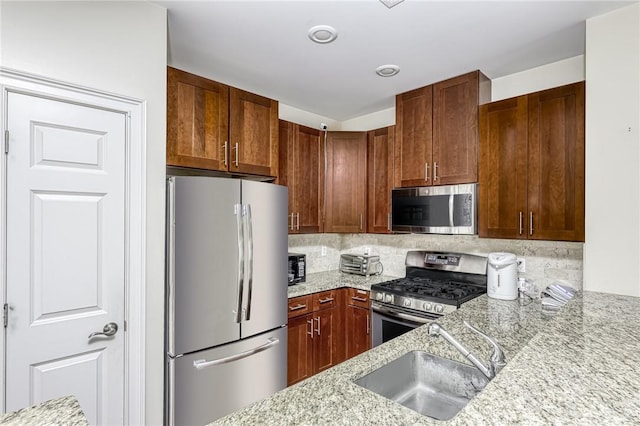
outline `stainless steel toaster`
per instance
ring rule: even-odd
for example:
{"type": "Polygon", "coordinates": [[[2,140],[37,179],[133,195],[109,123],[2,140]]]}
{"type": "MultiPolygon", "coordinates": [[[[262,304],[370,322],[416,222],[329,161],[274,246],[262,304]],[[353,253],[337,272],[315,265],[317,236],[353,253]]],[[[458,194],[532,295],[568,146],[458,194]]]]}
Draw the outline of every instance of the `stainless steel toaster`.
{"type": "Polygon", "coordinates": [[[339,268],[341,272],[346,273],[366,276],[375,275],[380,275],[383,271],[383,266],[378,255],[342,254],[340,258],[340,266],[339,268]]]}

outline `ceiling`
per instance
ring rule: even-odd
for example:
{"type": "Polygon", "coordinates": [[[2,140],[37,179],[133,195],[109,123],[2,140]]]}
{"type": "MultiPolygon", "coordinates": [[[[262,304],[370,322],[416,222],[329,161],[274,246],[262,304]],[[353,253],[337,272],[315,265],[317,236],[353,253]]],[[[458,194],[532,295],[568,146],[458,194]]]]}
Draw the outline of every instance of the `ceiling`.
{"type": "Polygon", "coordinates": [[[271,98],[290,106],[338,121],[342,121],[393,107],[395,94],[478,69],[492,79],[582,54],[585,50],[585,20],[627,5],[631,2],[595,1],[444,1],[406,0],[390,9],[376,0],[326,1],[152,1],[168,9],[168,65],[271,98]],[[330,44],[316,44],[307,35],[309,28],[319,24],[330,25],[338,31],[338,38],[330,44]],[[379,77],[374,70],[385,63],[400,66],[400,73],[393,77],[379,77]]]}

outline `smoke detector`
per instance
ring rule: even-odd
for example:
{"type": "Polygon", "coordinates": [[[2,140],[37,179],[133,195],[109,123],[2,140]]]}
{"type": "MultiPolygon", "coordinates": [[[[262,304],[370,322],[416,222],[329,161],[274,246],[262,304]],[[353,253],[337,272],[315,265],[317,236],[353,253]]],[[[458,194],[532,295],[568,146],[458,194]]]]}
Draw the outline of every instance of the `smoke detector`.
{"type": "Polygon", "coordinates": [[[337,33],[336,29],[330,26],[326,25],[317,25],[309,29],[308,34],[309,38],[316,43],[325,44],[333,42],[337,37],[337,33]]]}
{"type": "Polygon", "coordinates": [[[381,4],[382,3],[389,8],[391,8],[405,0],[380,0],[381,4]]]}

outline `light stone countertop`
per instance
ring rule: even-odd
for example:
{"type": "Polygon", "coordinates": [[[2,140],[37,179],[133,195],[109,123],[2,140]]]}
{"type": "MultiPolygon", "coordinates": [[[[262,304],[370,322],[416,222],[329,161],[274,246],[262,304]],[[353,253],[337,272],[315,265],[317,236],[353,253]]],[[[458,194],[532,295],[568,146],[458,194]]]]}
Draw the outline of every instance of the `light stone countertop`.
{"type": "MultiPolygon", "coordinates": [[[[392,425],[547,424],[579,425],[590,424],[640,424],[640,373],[637,367],[640,363],[640,298],[581,291],[567,306],[557,313],[549,313],[541,308],[539,299],[525,307],[516,302],[491,299],[484,295],[464,304],[462,308],[437,321],[482,360],[488,360],[491,350],[490,345],[463,325],[464,319],[494,337],[505,350],[508,365],[455,417],[447,423],[431,419],[356,385],[353,381],[412,350],[422,350],[461,362],[468,363],[445,339],[427,336],[427,327],[423,326],[277,393],[270,397],[214,422],[219,425],[256,424],[283,425],[392,425]]],[[[300,286],[300,292],[313,292],[300,286]]]]}
{"type": "Polygon", "coordinates": [[[2,415],[0,415],[0,424],[4,426],[35,426],[52,425],[79,426],[88,426],[89,424],[83,412],[77,399],[73,396],[68,396],[51,400],[29,407],[2,415]]]}
{"type": "Polygon", "coordinates": [[[365,290],[370,290],[372,284],[388,281],[397,277],[383,275],[377,276],[371,276],[367,277],[363,276],[341,273],[337,270],[330,271],[308,274],[306,278],[306,282],[292,285],[288,287],[288,297],[290,298],[343,287],[350,287],[365,290]]]}

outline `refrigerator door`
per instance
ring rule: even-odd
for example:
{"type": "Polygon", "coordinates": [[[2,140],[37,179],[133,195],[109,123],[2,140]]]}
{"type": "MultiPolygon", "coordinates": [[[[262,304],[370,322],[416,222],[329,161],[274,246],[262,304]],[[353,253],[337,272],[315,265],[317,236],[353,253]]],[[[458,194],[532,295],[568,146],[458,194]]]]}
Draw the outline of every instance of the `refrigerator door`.
{"type": "Polygon", "coordinates": [[[241,326],[241,337],[245,338],[280,326],[287,323],[287,294],[288,282],[287,273],[288,251],[287,217],[288,201],[288,192],[286,187],[267,183],[243,180],[242,185],[242,201],[244,213],[246,251],[246,267],[243,303],[244,314],[241,326]]]}
{"type": "Polygon", "coordinates": [[[267,333],[216,348],[195,353],[169,360],[169,396],[168,425],[204,425],[243,407],[260,400],[286,387],[287,349],[287,328],[283,327],[267,333]]]}
{"type": "Polygon", "coordinates": [[[240,338],[240,330],[238,310],[240,283],[243,274],[239,260],[242,254],[241,234],[240,184],[239,180],[203,177],[170,177],[168,194],[169,204],[167,302],[167,351],[172,356],[182,354],[230,342],[240,338]]]}

